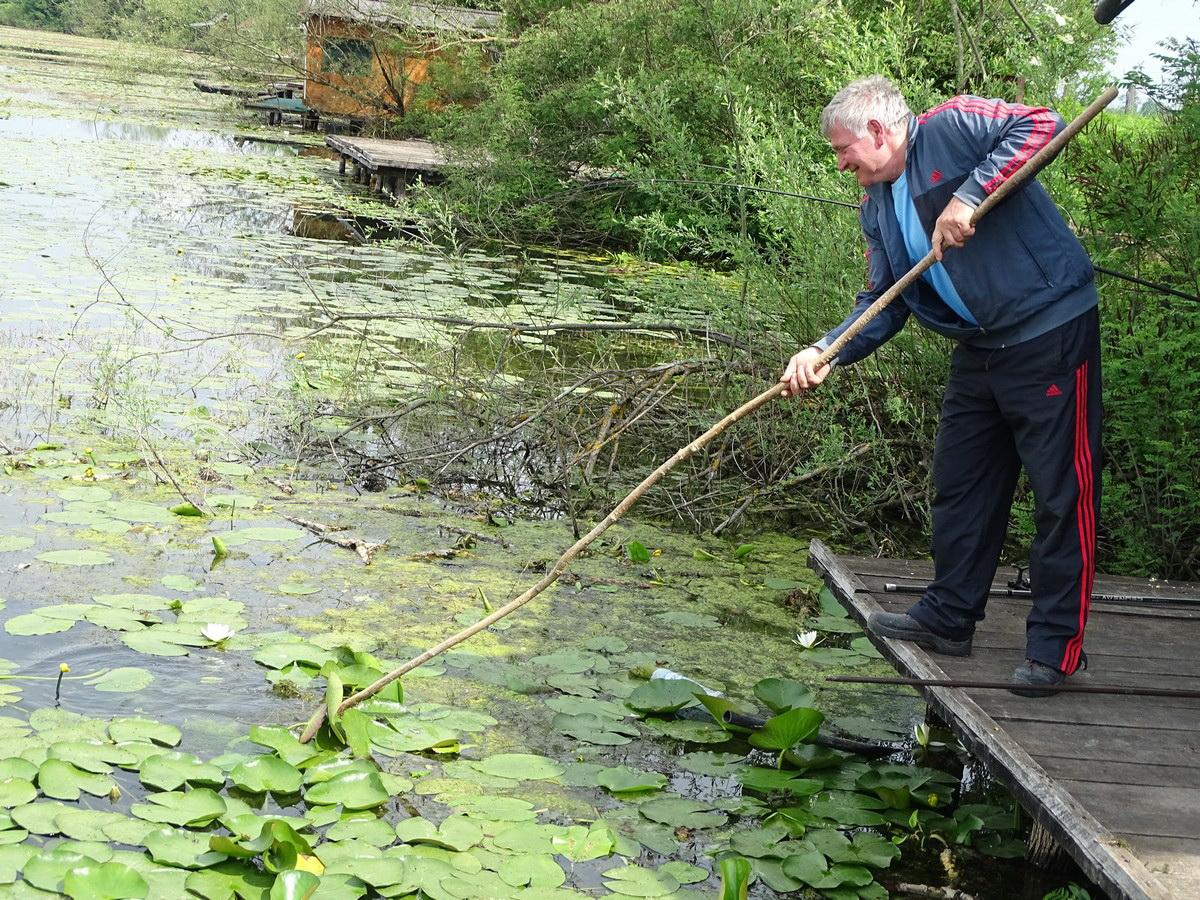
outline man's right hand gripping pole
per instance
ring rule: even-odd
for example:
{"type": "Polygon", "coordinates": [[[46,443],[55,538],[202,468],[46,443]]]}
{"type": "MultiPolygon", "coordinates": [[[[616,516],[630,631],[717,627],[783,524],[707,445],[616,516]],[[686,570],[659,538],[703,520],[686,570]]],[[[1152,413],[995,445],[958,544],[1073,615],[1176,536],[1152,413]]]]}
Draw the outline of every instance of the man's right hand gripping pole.
{"type": "Polygon", "coordinates": [[[820,350],[815,347],[808,347],[792,357],[779,381],[788,387],[783,393],[784,397],[795,395],[818,385],[825,380],[831,370],[829,363],[816,369],[816,364],[821,354],[820,350]]]}

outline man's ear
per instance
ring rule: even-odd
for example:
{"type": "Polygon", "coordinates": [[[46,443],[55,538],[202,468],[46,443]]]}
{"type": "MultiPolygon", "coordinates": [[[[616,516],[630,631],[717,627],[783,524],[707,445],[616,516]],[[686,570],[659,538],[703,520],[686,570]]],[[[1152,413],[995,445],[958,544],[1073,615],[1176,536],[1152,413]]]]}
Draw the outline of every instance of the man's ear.
{"type": "Polygon", "coordinates": [[[867,124],[867,133],[871,136],[875,148],[878,149],[882,147],[886,141],[887,130],[881,122],[875,119],[870,119],[867,124]]]}

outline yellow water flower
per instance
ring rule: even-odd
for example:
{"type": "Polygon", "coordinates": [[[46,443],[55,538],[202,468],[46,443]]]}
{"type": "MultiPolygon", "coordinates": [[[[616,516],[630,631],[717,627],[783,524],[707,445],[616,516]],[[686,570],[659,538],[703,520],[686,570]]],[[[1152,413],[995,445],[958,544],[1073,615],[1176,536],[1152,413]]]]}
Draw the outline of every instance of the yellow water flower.
{"type": "Polygon", "coordinates": [[[63,662],[64,663],[60,663],[59,669],[60,673],[67,673],[71,670],[67,663],[63,662]]]}

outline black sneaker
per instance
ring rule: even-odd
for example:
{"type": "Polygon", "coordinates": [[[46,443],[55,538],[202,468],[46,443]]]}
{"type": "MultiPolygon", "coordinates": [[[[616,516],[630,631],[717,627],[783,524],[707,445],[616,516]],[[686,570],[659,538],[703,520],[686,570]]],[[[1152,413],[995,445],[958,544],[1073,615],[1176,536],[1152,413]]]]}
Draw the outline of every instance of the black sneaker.
{"type": "Polygon", "coordinates": [[[1024,663],[1016,668],[1012,677],[1013,686],[1008,689],[1013,693],[1025,697],[1037,698],[1051,696],[1059,692],[1059,688],[1065,681],[1066,675],[1056,668],[1028,658],[1024,663]]]}
{"type": "Polygon", "coordinates": [[[913,642],[923,648],[943,655],[963,657],[970,655],[973,641],[971,635],[961,639],[951,638],[936,634],[907,614],[880,612],[868,616],[867,629],[874,635],[913,642]]]}

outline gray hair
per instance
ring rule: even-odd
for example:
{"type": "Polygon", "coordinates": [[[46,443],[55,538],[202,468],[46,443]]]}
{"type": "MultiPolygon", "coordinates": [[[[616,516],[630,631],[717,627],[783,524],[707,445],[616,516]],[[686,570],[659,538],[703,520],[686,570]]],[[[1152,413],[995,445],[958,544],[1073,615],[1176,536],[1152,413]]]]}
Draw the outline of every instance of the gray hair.
{"type": "Polygon", "coordinates": [[[867,132],[867,123],[874,118],[889,129],[896,129],[913,115],[904,97],[890,80],[880,75],[872,75],[853,82],[840,90],[822,111],[821,120],[821,132],[828,138],[833,128],[840,125],[856,137],[863,137],[867,132]]]}

